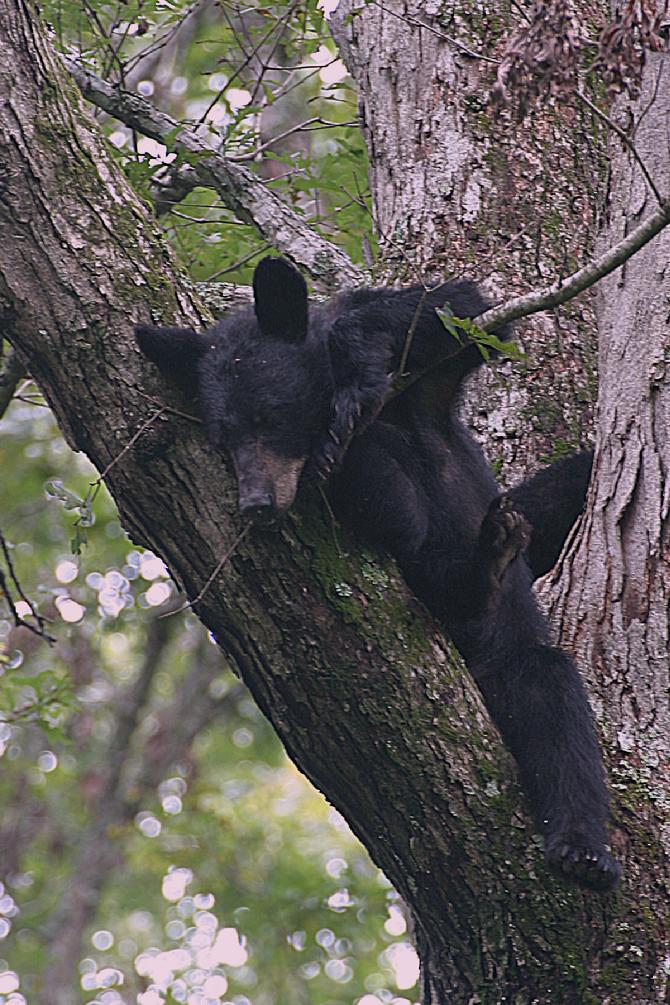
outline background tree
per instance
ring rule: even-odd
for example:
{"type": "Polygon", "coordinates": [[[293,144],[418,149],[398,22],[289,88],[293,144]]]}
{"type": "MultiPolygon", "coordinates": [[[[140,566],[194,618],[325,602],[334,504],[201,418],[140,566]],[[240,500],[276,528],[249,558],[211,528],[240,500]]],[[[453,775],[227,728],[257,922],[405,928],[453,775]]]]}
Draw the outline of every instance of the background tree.
{"type": "MultiPolygon", "coordinates": [[[[601,320],[603,365],[593,506],[557,590],[565,633],[582,653],[607,739],[618,803],[616,842],[629,876],[622,892],[604,899],[566,889],[546,875],[523,813],[511,767],[471,683],[393,572],[333,528],[321,498],[304,497],[279,538],[255,531],[238,544],[220,575],[209,579],[238,537],[232,484],[221,459],[208,455],[179,398],[172,413],[159,405],[166,391],[140,363],[129,335],[129,319],[198,320],[204,314],[168,259],[156,228],[74,102],[72,87],[24,7],[4,3],[2,11],[3,177],[0,304],[3,329],[45,394],[71,444],[86,452],[107,481],[132,538],[160,553],[192,599],[204,593],[195,608],[243,677],[295,760],[339,808],[413,910],[427,1001],[664,1001],[667,991],[667,787],[667,562],[667,446],[662,419],[667,400],[664,274],[649,290],[650,268],[628,265],[606,303],[636,319],[627,329],[601,320]],[[619,331],[636,366],[620,367],[619,331]]],[[[657,154],[668,107],[663,55],[648,59],[639,103],[616,108],[635,126],[613,166],[612,204],[605,204],[606,141],[613,128],[585,97],[533,106],[523,122],[490,107],[487,98],[502,56],[500,88],[512,89],[515,47],[505,40],[533,37],[521,15],[444,7],[434,12],[376,4],[338,10],[334,33],[358,86],[369,153],[379,274],[409,279],[468,271],[486,279],[493,292],[524,290],[571,271],[592,247],[611,206],[613,235],[646,214],[653,191],[667,192],[667,161],[657,154]]],[[[234,212],[273,246],[309,270],[320,288],[356,278],[368,216],[354,178],[337,205],[345,252],[331,242],[337,228],[301,187],[304,164],[280,180],[283,202],[231,157],[263,156],[248,118],[222,117],[227,159],[211,154],[212,139],[175,125],[77,72],[88,93],[137,131],[173,145],[179,160],[161,189],[163,203],[205,184],[225,205],[206,199],[215,227],[234,212]]],[[[531,458],[554,455],[588,435],[593,384],[594,302],[586,298],[524,332],[529,359],[522,374],[476,388],[470,412],[505,479],[525,469],[531,458]]],[[[79,50],[109,57],[101,70],[123,76],[127,69],[116,39],[146,32],[148,4],[112,31],[94,7],[79,50]]],[[[580,19],[581,45],[570,22],[562,29],[576,81],[592,40],[580,19]]],[[[310,7],[285,8],[280,37],[296,23],[315,50],[310,7]]],[[[73,993],[62,973],[41,992],[59,1003],[73,993]]],[[[154,167],[130,159],[126,167],[137,183],[151,180],[154,167]]],[[[601,65],[617,70],[612,32],[601,46],[601,65]]],[[[327,191],[338,186],[317,173],[308,184],[327,191]]],[[[643,26],[628,23],[626,37],[645,42],[643,26]]],[[[183,25],[169,16],[163,27],[172,40],[183,25]]],[[[90,498],[79,501],[80,527],[89,520],[90,498]]],[[[64,40],[77,28],[53,18],[64,40]]],[[[658,240],[644,253],[665,263],[658,240]]],[[[100,831],[109,835],[118,819],[108,818],[100,831]]]]}

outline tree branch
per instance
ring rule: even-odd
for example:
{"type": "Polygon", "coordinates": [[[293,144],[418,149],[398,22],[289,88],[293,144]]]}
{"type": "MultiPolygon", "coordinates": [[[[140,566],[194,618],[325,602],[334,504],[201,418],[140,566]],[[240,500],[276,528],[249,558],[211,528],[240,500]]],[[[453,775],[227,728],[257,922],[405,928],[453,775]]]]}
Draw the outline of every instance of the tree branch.
{"type": "Polygon", "coordinates": [[[155,108],[144,98],[110,85],[71,57],[64,57],[64,61],[85,97],[98,107],[137,131],[163,144],[171,151],[186,154],[189,161],[188,175],[183,180],[185,185],[197,184],[215,190],[225,204],[241,220],[254,226],[264,238],[296,264],[308,271],[317,285],[325,289],[361,285],[363,274],[342,250],[320,236],[248,170],[212,150],[196,133],[155,108]]]}

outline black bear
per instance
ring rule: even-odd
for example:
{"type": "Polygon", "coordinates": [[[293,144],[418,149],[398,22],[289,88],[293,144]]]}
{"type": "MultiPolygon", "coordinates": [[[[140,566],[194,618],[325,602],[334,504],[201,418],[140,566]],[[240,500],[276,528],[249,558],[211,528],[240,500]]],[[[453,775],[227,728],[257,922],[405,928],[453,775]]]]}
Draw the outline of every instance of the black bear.
{"type": "Polygon", "coordinates": [[[141,351],[190,394],[197,394],[210,444],[231,454],[237,478],[240,512],[258,520],[272,520],[292,504],[300,479],[329,478],[337,509],[369,542],[393,554],[411,588],[442,623],[463,656],[506,743],[515,756],[536,823],[544,837],[547,862],[555,871],[585,886],[604,890],[616,884],[621,868],[605,847],[608,802],[601,757],[589,703],[571,657],[550,644],[548,627],[531,592],[532,578],[551,567],[582,504],[589,476],[590,456],[577,455],[502,496],[482,452],[456,412],[461,381],[484,359],[479,346],[453,327],[446,328],[434,309],[447,303],[456,318],[474,318],[488,306],[476,285],[460,279],[430,290],[382,288],[345,292],[323,305],[309,306],[305,282],[294,268],[280,259],[265,258],[254,271],[254,306],[240,310],[205,332],[141,326],[135,330],[141,351]],[[390,385],[400,367],[417,378],[399,394],[389,397],[390,385]]]}

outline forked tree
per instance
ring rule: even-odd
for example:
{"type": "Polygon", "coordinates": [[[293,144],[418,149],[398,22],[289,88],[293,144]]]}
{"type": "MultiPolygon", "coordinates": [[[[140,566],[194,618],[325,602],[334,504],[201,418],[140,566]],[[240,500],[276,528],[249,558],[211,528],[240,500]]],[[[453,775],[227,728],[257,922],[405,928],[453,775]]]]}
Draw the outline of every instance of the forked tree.
{"type": "MultiPolygon", "coordinates": [[[[670,238],[666,230],[579,300],[518,326],[526,357],[471,386],[466,410],[505,479],[515,481],[560,441],[588,439],[596,343],[599,373],[593,478],[585,516],[542,592],[562,645],[573,652],[586,678],[605,747],[614,806],[613,844],[625,870],[620,890],[603,896],[568,887],[547,873],[515,779],[514,766],[452,649],[382,556],[362,559],[345,530],[334,536],[330,516],[318,493],[301,495],[279,536],[254,528],[241,542],[234,481],[224,458],[207,450],[200,426],[186,420],[177,391],[165,409],[166,388],[133,343],[132,322],[207,323],[207,314],[176,268],[147,206],[134,195],[85,111],[69,72],[50,47],[32,3],[0,0],[0,325],[44,393],[71,447],[84,451],[103,474],[130,537],[161,555],[274,726],[295,762],[341,812],[411,908],[423,974],[423,1003],[660,1003],[668,1000],[670,738],[668,639],[670,488],[670,340],[668,325],[670,238]]],[[[521,72],[503,79],[503,89],[526,88],[527,116],[488,100],[499,62],[518,18],[506,8],[390,3],[339,7],[332,31],[359,89],[377,228],[388,279],[429,281],[448,274],[488,278],[488,292],[501,299],[553,284],[622,239],[670,198],[670,86],[666,52],[648,55],[636,99],[619,98],[604,118],[587,96],[566,98],[565,82],[539,104],[521,72]]],[[[222,157],[195,158],[200,183],[212,185],[281,252],[332,288],[357,282],[359,270],[222,157]]],[[[90,96],[141,131],[160,136],[170,124],[78,73],[90,96]]],[[[62,920],[86,921],[88,905],[65,900],[62,920]]],[[[44,1001],[68,985],[55,958],[44,1001]]],[[[569,18],[558,37],[569,55],[573,41],[569,18]]],[[[171,140],[198,149],[187,128],[171,140]]],[[[70,929],[62,925],[61,957],[66,960],[70,929]]]]}

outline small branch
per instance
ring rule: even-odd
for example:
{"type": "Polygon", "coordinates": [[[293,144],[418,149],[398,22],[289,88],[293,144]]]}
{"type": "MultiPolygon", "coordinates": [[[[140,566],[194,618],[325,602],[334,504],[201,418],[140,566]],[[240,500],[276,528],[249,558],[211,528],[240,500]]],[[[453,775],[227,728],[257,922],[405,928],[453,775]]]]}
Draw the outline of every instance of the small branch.
{"type": "Polygon", "coordinates": [[[197,424],[202,424],[202,420],[198,417],[189,414],[173,407],[163,405],[160,401],[144,392],[138,388],[135,388],[136,392],[142,397],[167,414],[172,414],[197,424]]]}
{"type": "Polygon", "coordinates": [[[322,129],[356,125],[356,122],[345,122],[339,123],[326,120],[319,116],[315,116],[301,122],[269,139],[249,152],[238,156],[229,157],[230,162],[240,163],[252,161],[263,152],[270,149],[279,142],[297,133],[314,131],[313,127],[318,127],[322,129]]]}
{"type": "Polygon", "coordinates": [[[214,283],[220,277],[236,270],[270,249],[268,243],[254,248],[247,254],[236,261],[217,271],[208,277],[206,283],[214,283]]]}
{"type": "MultiPolygon", "coordinates": [[[[622,240],[599,257],[565,279],[543,289],[515,298],[488,310],[472,320],[483,331],[492,331],[504,325],[542,311],[551,310],[567,302],[621,265],[670,223],[670,202],[667,202],[622,240]]],[[[406,374],[399,373],[386,397],[387,402],[405,391],[428,373],[435,370],[448,360],[453,358],[455,354],[449,350],[445,356],[423,369],[406,374]]]]}
{"type": "Polygon", "coordinates": [[[242,221],[254,226],[265,240],[297,265],[309,272],[316,284],[325,290],[360,285],[363,281],[363,274],[337,246],[321,237],[250,171],[215,152],[196,133],[155,108],[143,98],[110,85],[72,58],[64,57],[64,62],[88,100],[131,128],[163,144],[171,151],[185,154],[190,163],[189,179],[196,178],[199,185],[216,191],[224,204],[242,221]]]}
{"type": "Polygon", "coordinates": [[[0,567],[0,595],[4,596],[11,613],[16,628],[24,628],[51,644],[55,643],[55,638],[48,634],[45,629],[48,619],[38,612],[23,590],[14,568],[10,552],[5,538],[0,530],[0,550],[4,559],[9,578],[20,599],[30,609],[30,614],[35,620],[37,624],[32,624],[19,615],[12,597],[8,579],[0,567]]]}
{"type": "Polygon", "coordinates": [[[115,465],[128,453],[143,434],[162,415],[168,411],[168,407],[161,405],[137,430],[128,442],[91,484],[91,488],[98,489],[106,477],[115,465]]]}
{"type": "Polygon", "coordinates": [[[3,367],[0,371],[0,419],[3,417],[12,400],[18,386],[21,381],[26,375],[26,369],[20,360],[14,349],[10,348],[5,358],[3,367]]]}
{"type": "Polygon", "coordinates": [[[405,372],[407,361],[416,329],[428,291],[424,289],[418,303],[406,336],[397,372],[396,377],[402,377],[405,372]]]}
{"type": "MultiPolygon", "coordinates": [[[[226,89],[239,79],[245,70],[259,53],[274,34],[280,36],[285,27],[284,19],[277,18],[268,30],[255,44],[251,51],[246,53],[238,37],[236,40],[245,57],[243,61],[235,70],[204,111],[199,121],[201,124],[205,122],[209,114],[222,97],[226,89]]],[[[289,19],[298,4],[294,3],[285,13],[285,18],[289,19]]],[[[278,38],[273,47],[273,53],[277,44],[278,38]]]]}

